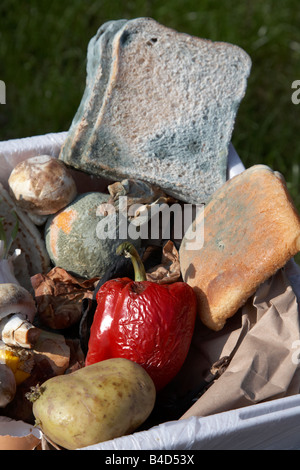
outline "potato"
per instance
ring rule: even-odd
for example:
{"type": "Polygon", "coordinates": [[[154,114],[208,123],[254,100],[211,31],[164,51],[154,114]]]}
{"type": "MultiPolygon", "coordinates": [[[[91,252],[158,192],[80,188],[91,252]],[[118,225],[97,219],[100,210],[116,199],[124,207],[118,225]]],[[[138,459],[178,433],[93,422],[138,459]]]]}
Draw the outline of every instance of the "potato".
{"type": "Polygon", "coordinates": [[[146,371],[139,365],[129,360],[121,358],[113,358],[83,368],[69,374],[54,377],[46,381],[40,388],[40,396],[33,402],[33,413],[38,424],[44,433],[48,437],[55,443],[69,450],[80,448],[124,435],[132,432],[145,421],[153,409],[156,397],[156,393],[154,383],[146,371]]]}

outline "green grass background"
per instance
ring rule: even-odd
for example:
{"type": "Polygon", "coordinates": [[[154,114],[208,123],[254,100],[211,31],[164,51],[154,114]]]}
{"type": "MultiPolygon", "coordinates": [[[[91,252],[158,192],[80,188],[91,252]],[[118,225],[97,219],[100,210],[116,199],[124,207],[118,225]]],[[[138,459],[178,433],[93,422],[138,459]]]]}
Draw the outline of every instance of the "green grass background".
{"type": "Polygon", "coordinates": [[[6,105],[0,105],[0,140],[67,130],[79,104],[85,84],[86,51],[89,40],[96,32],[99,26],[107,20],[143,16],[149,16],[164,24],[177,30],[213,40],[231,42],[244,48],[252,58],[253,64],[246,95],[239,109],[232,140],[240,156],[247,167],[257,163],[264,163],[283,173],[295,203],[300,209],[300,157],[299,134],[300,107],[291,103],[292,82],[300,78],[300,5],[298,0],[221,0],[166,0],[138,0],[134,1],[92,0],[46,0],[0,0],[0,79],[6,82],[6,105]]]}

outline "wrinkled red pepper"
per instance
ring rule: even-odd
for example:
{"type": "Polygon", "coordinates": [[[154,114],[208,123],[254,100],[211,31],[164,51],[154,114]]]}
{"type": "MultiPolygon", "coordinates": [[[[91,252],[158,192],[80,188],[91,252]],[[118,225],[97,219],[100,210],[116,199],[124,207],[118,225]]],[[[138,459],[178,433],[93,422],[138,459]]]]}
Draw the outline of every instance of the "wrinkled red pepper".
{"type": "Polygon", "coordinates": [[[135,248],[130,243],[125,242],[118,248],[117,253],[131,258],[134,267],[135,281],[128,278],[120,278],[108,281],[100,288],[96,296],[97,306],[91,329],[87,355],[85,364],[89,365],[109,358],[120,357],[129,359],[142,365],[153,379],[157,390],[162,389],[179,371],[183,364],[189,349],[194,329],[196,313],[196,297],[192,288],[183,282],[161,285],[151,281],[146,281],[146,275],[143,265],[135,248]]]}

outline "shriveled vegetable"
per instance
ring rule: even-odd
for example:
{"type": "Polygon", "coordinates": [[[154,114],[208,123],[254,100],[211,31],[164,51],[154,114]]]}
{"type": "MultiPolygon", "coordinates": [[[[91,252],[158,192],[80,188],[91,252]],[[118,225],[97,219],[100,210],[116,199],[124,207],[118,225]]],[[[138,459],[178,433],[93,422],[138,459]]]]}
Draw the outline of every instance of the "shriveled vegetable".
{"type": "Polygon", "coordinates": [[[81,319],[82,311],[82,300],[86,298],[90,300],[93,296],[94,287],[100,278],[95,278],[83,280],[75,277],[65,270],[59,267],[55,267],[45,274],[39,273],[31,277],[31,281],[34,291],[38,311],[37,315],[42,324],[49,328],[57,330],[68,328],[77,323],[81,319]]]}
{"type": "Polygon", "coordinates": [[[119,278],[106,282],[99,290],[96,297],[97,306],[91,328],[87,354],[85,364],[89,365],[110,358],[122,357],[136,362],[143,366],[153,380],[158,391],[164,387],[176,376],[183,364],[188,353],[193,335],[196,315],[196,297],[194,291],[185,282],[175,282],[163,285],[148,280],[142,261],[134,246],[128,242],[124,242],[117,248],[117,253],[131,258],[135,273],[135,281],[128,278],[119,278]]]}
{"type": "Polygon", "coordinates": [[[33,412],[37,423],[41,428],[45,435],[55,443],[67,449],[73,449],[80,448],[118,437],[134,431],[139,426],[143,423],[150,414],[154,406],[156,395],[154,383],[146,371],[139,365],[126,359],[118,358],[107,360],[78,370],[69,374],[54,377],[48,380],[40,387],[34,390],[27,397],[33,401],[33,412]]]}

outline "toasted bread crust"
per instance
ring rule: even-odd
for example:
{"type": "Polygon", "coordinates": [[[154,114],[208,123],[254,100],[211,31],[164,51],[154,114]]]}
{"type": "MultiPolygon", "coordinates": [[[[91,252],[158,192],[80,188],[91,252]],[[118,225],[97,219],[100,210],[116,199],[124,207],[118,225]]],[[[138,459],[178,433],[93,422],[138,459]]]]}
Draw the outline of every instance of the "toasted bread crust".
{"type": "Polygon", "coordinates": [[[180,250],[180,262],[184,280],[192,286],[197,294],[199,315],[205,325],[216,331],[222,329],[227,319],[235,314],[238,310],[256,290],[259,285],[270,277],[300,250],[300,219],[287,190],[283,177],[278,173],[263,165],[255,165],[227,182],[213,195],[203,212],[204,222],[204,244],[202,249],[195,251],[186,249],[186,242],[184,238],[180,250]]]}

